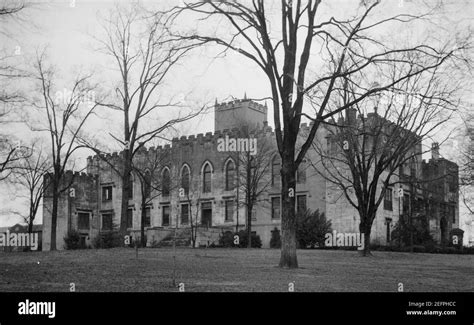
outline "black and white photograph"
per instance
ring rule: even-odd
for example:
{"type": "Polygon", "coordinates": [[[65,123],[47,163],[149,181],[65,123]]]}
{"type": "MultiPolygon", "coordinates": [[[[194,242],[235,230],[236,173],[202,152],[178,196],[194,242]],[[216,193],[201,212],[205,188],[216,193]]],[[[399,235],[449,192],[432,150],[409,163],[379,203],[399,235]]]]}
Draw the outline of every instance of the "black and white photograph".
{"type": "Polygon", "coordinates": [[[439,321],[446,323],[474,320],[474,1],[461,0],[0,0],[0,323],[74,320],[247,319],[368,320],[439,321]]]}

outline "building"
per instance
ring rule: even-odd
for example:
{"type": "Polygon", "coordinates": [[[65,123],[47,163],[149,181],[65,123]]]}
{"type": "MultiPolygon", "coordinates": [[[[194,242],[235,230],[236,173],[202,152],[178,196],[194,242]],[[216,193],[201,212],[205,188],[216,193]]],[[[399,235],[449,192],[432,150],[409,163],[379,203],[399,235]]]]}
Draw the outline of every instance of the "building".
{"type": "MultiPolygon", "coordinates": [[[[247,99],[215,104],[215,132],[173,138],[171,144],[154,148],[143,148],[136,156],[137,173],[132,173],[131,185],[133,189],[129,196],[127,222],[129,232],[135,236],[140,236],[141,222],[143,218],[148,246],[153,246],[167,240],[177,226],[181,235],[187,236],[194,216],[199,225],[197,243],[203,246],[217,241],[222,232],[245,228],[245,207],[238,204],[243,195],[234,181],[243,170],[238,163],[235,150],[218,150],[218,146],[225,138],[238,140],[257,139],[258,146],[262,143],[269,144],[271,148],[266,153],[270,165],[266,177],[267,184],[253,212],[252,228],[262,239],[263,247],[269,247],[272,232],[281,228],[280,160],[276,149],[275,136],[267,121],[267,107],[247,99]],[[153,195],[156,189],[151,183],[152,174],[159,180],[159,195],[153,195]],[[158,160],[157,169],[149,167],[149,162],[158,160]],[[144,174],[139,173],[140,165],[144,170],[144,174]]],[[[120,165],[121,153],[114,153],[109,155],[88,157],[87,162],[87,173],[67,172],[62,184],[71,188],[60,196],[57,224],[57,249],[63,248],[63,239],[69,230],[78,230],[84,245],[93,245],[93,239],[101,232],[111,231],[120,221],[121,197],[121,179],[113,167],[120,165]]],[[[297,174],[296,199],[298,209],[317,209],[331,219],[333,228],[340,232],[358,232],[358,213],[342,197],[336,188],[331,187],[323,177],[310,168],[309,162],[318,160],[317,152],[309,151],[297,174]]],[[[382,244],[390,243],[390,234],[401,213],[395,197],[388,194],[373,224],[371,242],[382,244]]],[[[433,212],[429,222],[434,234],[440,238],[446,235],[453,227],[458,225],[458,209],[456,204],[446,205],[440,204],[440,208],[433,212]],[[454,216],[448,218],[446,214],[454,212],[454,216]]],[[[50,248],[51,218],[51,193],[47,190],[44,196],[43,222],[44,228],[43,246],[46,251],[50,248]]],[[[456,165],[435,155],[429,162],[418,162],[423,169],[421,176],[436,173],[428,166],[446,166],[435,169],[437,173],[442,173],[456,165]]],[[[447,204],[453,189],[446,185],[438,195],[430,198],[447,204]]],[[[321,127],[316,136],[317,139],[326,139],[328,130],[321,127]]],[[[310,126],[302,124],[300,133],[302,137],[309,132],[310,126]]]]}

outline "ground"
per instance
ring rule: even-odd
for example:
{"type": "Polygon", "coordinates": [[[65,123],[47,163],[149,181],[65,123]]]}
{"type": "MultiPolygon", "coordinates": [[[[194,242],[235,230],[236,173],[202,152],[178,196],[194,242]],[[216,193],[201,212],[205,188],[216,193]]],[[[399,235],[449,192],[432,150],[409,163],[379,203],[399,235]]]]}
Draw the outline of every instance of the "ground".
{"type": "MultiPolygon", "coordinates": [[[[275,249],[201,249],[179,248],[176,255],[176,283],[184,283],[185,291],[288,291],[289,283],[293,281],[295,291],[330,292],[351,291],[355,292],[376,291],[394,292],[398,290],[399,283],[403,284],[404,291],[413,292],[474,291],[474,255],[459,255],[383,252],[374,252],[374,257],[362,257],[355,251],[315,250],[298,250],[298,257],[300,268],[295,270],[277,268],[280,251],[275,249]]],[[[77,291],[179,291],[172,285],[173,267],[173,250],[168,248],[152,249],[152,248],[140,249],[137,258],[135,250],[131,248],[117,248],[106,250],[87,250],[25,253],[19,252],[0,252],[0,292],[11,291],[51,291],[60,292],[69,291],[73,282],[77,291]]]]}

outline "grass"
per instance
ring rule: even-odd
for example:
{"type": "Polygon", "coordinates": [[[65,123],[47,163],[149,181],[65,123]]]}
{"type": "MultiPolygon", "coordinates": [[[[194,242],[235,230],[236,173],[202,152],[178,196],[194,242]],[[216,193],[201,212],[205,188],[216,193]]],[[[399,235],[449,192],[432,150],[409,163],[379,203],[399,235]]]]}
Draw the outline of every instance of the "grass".
{"type": "MultiPolygon", "coordinates": [[[[398,284],[403,282],[404,292],[421,292],[474,291],[474,255],[417,254],[390,252],[373,252],[373,257],[361,257],[356,251],[310,250],[298,250],[298,259],[300,268],[292,270],[277,267],[281,251],[273,249],[198,249],[178,248],[177,253],[177,283],[184,283],[185,291],[266,291],[288,291],[289,283],[294,282],[295,291],[330,292],[348,291],[357,292],[393,292],[398,290],[398,284]]],[[[173,264],[173,250],[166,248],[156,249],[146,248],[140,250],[137,259],[133,248],[118,248],[106,250],[89,250],[42,252],[0,252],[0,291],[40,292],[45,291],[65,292],[70,290],[70,284],[74,283],[77,292],[161,291],[178,291],[172,284],[173,264]]]]}

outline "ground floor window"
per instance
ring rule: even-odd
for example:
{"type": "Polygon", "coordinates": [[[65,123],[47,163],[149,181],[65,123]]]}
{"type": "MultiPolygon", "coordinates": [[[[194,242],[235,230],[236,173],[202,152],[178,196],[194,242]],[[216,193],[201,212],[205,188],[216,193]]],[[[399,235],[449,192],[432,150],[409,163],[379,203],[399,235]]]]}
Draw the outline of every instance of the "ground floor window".
{"type": "Polygon", "coordinates": [[[274,219],[280,219],[281,215],[281,202],[280,197],[275,197],[271,198],[271,218],[274,219]]]}
{"type": "Polygon", "coordinates": [[[170,224],[170,206],[162,206],[162,226],[169,226],[170,224]]]}
{"type": "Polygon", "coordinates": [[[233,221],[234,207],[234,201],[232,200],[226,200],[225,203],[225,221],[233,221]]]}
{"type": "Polygon", "coordinates": [[[106,213],[102,214],[102,230],[104,230],[109,231],[113,229],[113,214],[111,213],[106,213]]]}
{"type": "Polygon", "coordinates": [[[181,224],[188,224],[189,222],[189,204],[181,204],[181,224]]]}

